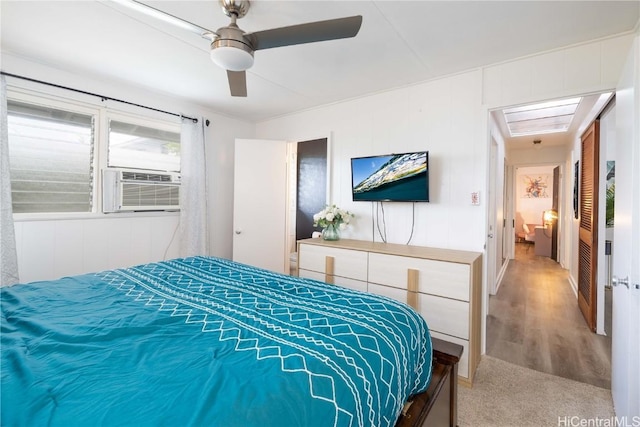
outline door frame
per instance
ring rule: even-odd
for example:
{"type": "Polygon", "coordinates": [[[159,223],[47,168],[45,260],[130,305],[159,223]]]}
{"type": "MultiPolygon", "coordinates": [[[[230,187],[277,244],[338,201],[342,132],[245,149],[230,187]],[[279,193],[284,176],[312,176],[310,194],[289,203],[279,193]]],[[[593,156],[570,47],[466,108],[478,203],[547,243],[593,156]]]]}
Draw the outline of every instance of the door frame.
{"type": "MultiPolygon", "coordinates": [[[[510,261],[515,258],[515,223],[516,171],[517,167],[540,166],[560,166],[559,201],[562,212],[557,221],[558,235],[558,262],[562,268],[570,270],[572,261],[576,254],[570,241],[576,237],[573,231],[573,212],[571,191],[567,187],[572,181],[572,169],[574,160],[569,154],[563,163],[553,162],[529,164],[509,163],[505,164],[505,173],[501,176],[496,176],[496,179],[501,181],[505,194],[506,211],[503,215],[507,222],[504,232],[508,240],[506,258],[503,268],[499,274],[500,280],[510,261]],[[566,169],[570,167],[571,175],[566,169]],[[506,178],[508,183],[503,182],[506,178]]],[[[563,98],[578,96],[586,96],[594,93],[582,92],[573,94],[559,94],[551,98],[532,99],[517,103],[498,106],[484,109],[485,120],[483,124],[485,128],[487,155],[485,159],[487,170],[492,174],[491,146],[494,136],[492,132],[492,114],[505,108],[563,98]]],[[[489,299],[492,289],[492,279],[487,269],[488,263],[495,263],[495,251],[491,251],[485,246],[486,261],[484,265],[485,271],[483,275],[483,310],[485,314],[483,320],[482,351],[486,353],[486,346],[487,326],[486,317],[489,313],[489,299]]],[[[577,297],[577,285],[570,277],[569,281],[577,297]]],[[[614,91],[614,89],[602,89],[596,93],[603,94],[614,91]]],[[[488,173],[486,183],[488,189],[491,180],[488,173]]],[[[487,205],[485,212],[488,217],[491,209],[487,205]]],[[[500,137],[505,130],[500,128],[500,137]]],[[[502,158],[506,159],[506,149],[502,158]]],[[[498,281],[496,289],[496,293],[499,287],[498,281]]]]}

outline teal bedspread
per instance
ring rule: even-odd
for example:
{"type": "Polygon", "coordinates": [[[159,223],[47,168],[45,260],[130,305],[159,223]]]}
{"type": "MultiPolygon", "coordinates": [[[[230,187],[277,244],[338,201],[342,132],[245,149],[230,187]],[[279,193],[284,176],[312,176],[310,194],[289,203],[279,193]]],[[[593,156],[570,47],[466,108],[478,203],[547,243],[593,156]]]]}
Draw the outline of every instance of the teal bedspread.
{"type": "Polygon", "coordinates": [[[191,257],[45,282],[18,285],[1,289],[1,426],[145,426],[393,426],[408,396],[425,390],[431,377],[431,340],[424,320],[405,304],[315,281],[286,276],[217,258],[191,257]]]}

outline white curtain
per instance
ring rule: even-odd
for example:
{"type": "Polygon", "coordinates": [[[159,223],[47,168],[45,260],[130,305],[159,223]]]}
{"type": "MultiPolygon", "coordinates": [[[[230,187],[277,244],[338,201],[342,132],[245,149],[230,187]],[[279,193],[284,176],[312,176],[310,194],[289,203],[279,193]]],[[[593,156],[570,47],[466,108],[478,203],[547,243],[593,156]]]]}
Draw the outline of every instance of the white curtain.
{"type": "Polygon", "coordinates": [[[208,255],[208,238],[206,169],[205,146],[205,130],[204,119],[202,118],[196,123],[188,119],[183,119],[181,131],[181,181],[180,200],[181,208],[180,215],[181,257],[200,255],[208,255]]]}
{"type": "Polygon", "coordinates": [[[2,286],[14,284],[19,282],[18,265],[15,235],[12,207],[8,141],[7,101],[5,76],[0,76],[0,170],[0,285],[2,286]]]}

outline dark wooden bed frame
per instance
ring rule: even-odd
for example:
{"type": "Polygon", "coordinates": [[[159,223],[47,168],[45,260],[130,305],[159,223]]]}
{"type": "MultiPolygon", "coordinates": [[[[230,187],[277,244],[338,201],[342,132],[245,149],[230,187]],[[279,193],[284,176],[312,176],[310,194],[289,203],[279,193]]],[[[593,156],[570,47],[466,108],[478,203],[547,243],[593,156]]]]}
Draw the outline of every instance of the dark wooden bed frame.
{"type": "Polygon", "coordinates": [[[432,338],[433,350],[432,379],[426,391],[411,397],[405,406],[401,416],[396,423],[396,427],[442,427],[446,426],[457,427],[457,399],[458,365],[463,350],[462,346],[434,338],[432,338]]]}

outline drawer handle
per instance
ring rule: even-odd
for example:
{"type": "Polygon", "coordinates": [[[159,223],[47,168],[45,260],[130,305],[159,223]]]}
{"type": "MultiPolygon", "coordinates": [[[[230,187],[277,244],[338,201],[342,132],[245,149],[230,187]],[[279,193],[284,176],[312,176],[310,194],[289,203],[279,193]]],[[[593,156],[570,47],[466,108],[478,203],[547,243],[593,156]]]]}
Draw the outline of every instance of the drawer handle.
{"type": "Polygon", "coordinates": [[[419,274],[419,270],[413,269],[407,269],[407,304],[416,310],[419,310],[418,303],[418,292],[419,274]]]}
{"type": "Polygon", "coordinates": [[[325,259],[325,282],[333,284],[334,278],[334,266],[335,258],[332,256],[326,256],[325,259]]]}

